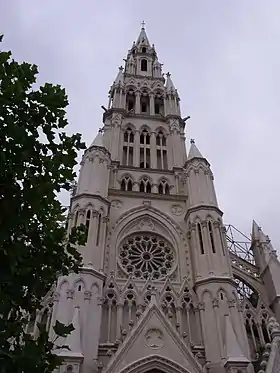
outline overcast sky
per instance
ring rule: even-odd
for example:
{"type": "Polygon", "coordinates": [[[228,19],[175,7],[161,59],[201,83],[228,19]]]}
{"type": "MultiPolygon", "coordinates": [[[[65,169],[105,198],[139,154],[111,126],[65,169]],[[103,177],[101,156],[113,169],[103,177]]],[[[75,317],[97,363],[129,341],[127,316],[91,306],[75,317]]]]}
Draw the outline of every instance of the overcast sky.
{"type": "Polygon", "coordinates": [[[186,129],[187,142],[194,137],[199,149],[212,165],[219,203],[224,213],[224,221],[234,225],[249,235],[251,231],[251,224],[253,217],[270,237],[276,248],[280,249],[280,174],[279,170],[280,152],[280,107],[279,103],[280,77],[280,0],[172,0],[98,0],[0,0],[0,33],[5,33],[4,48],[12,50],[14,58],[38,64],[40,72],[40,82],[58,83],[65,87],[69,96],[70,105],[68,111],[70,126],[69,131],[82,132],[84,141],[89,145],[102,123],[100,105],[107,105],[108,90],[133,41],[138,37],[141,20],[146,20],[146,29],[150,42],[154,43],[165,72],[170,71],[174,83],[180,93],[182,116],[191,116],[186,129]]]}

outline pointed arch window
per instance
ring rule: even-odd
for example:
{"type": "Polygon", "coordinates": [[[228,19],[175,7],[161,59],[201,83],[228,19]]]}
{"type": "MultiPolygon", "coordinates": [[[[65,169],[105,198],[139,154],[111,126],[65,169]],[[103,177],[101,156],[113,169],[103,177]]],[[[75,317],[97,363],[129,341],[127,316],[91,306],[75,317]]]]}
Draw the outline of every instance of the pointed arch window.
{"type": "Polygon", "coordinates": [[[145,89],[141,94],[140,99],[140,103],[141,113],[149,113],[150,110],[149,105],[149,95],[147,91],[145,89]]]}
{"type": "Polygon", "coordinates": [[[149,132],[145,129],[141,131],[140,138],[140,168],[150,168],[150,136],[149,132]]]}
{"type": "Polygon", "coordinates": [[[168,168],[167,159],[167,154],[166,137],[163,133],[162,131],[159,131],[156,136],[156,141],[157,161],[157,168],[160,169],[166,169],[168,168]]]}
{"type": "Polygon", "coordinates": [[[214,240],[213,230],[212,223],[211,221],[208,221],[208,229],[209,235],[212,251],[214,253],[216,253],[216,250],[214,240]]]}
{"type": "Polygon", "coordinates": [[[151,184],[148,178],[144,177],[140,182],[139,187],[139,191],[145,193],[151,193],[151,184]]]}
{"type": "Polygon", "coordinates": [[[158,193],[161,194],[169,195],[170,193],[170,188],[168,182],[165,180],[161,180],[158,186],[158,193]]]}
{"type": "Polygon", "coordinates": [[[123,155],[123,165],[132,166],[133,164],[133,156],[134,138],[134,134],[131,128],[127,128],[124,133],[123,155]]]}
{"type": "Polygon", "coordinates": [[[132,191],[133,186],[133,182],[131,177],[130,176],[127,176],[123,177],[123,178],[121,182],[121,190],[126,191],[132,191]]]}
{"type": "Polygon", "coordinates": [[[74,226],[77,226],[78,222],[79,212],[78,210],[75,214],[74,222],[74,226]]]}
{"type": "Polygon", "coordinates": [[[101,225],[101,221],[102,217],[101,213],[98,214],[97,229],[96,242],[96,246],[99,246],[100,237],[101,225]]]}
{"type": "Polygon", "coordinates": [[[202,254],[206,253],[204,251],[204,245],[203,241],[202,228],[200,223],[197,223],[198,237],[198,238],[200,249],[201,254],[202,254]]]}
{"type": "Polygon", "coordinates": [[[135,104],[136,100],[135,93],[133,89],[129,89],[126,96],[126,107],[127,111],[130,111],[135,109],[135,104]]]}
{"type": "Polygon", "coordinates": [[[147,65],[148,67],[147,59],[141,59],[141,71],[147,71],[147,65]]]}
{"type": "Polygon", "coordinates": [[[154,110],[155,114],[159,114],[164,115],[164,100],[160,92],[159,92],[155,94],[154,106],[154,110]]]}
{"type": "Polygon", "coordinates": [[[92,211],[88,210],[86,216],[86,234],[88,240],[88,238],[89,230],[90,226],[91,212],[92,211]]]}

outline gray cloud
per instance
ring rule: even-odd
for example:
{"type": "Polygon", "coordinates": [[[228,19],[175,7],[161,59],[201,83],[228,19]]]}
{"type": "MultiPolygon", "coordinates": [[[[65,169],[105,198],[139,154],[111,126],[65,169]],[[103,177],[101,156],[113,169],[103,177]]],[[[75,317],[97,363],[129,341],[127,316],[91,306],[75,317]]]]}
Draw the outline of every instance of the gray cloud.
{"type": "Polygon", "coordinates": [[[199,148],[212,164],[220,206],[225,214],[224,219],[249,235],[251,228],[251,222],[254,217],[271,239],[276,247],[280,247],[280,237],[278,229],[280,202],[279,196],[280,178],[278,163],[280,157],[279,134],[280,112],[279,108],[280,66],[279,42],[280,36],[280,1],[242,0],[231,2],[221,0],[205,1],[192,1],[176,0],[171,3],[164,0],[147,1],[103,0],[51,0],[44,2],[33,0],[1,1],[0,10],[0,20],[1,30],[5,35],[4,47],[12,50],[15,58],[39,64],[41,82],[47,81],[63,85],[68,92],[70,104],[68,112],[70,131],[82,132],[85,142],[90,143],[101,123],[101,104],[107,104],[108,90],[127,51],[138,35],[141,20],[146,19],[149,39],[155,45],[165,71],[170,71],[181,97],[183,115],[192,115],[186,133],[188,139],[194,137],[199,148]]]}

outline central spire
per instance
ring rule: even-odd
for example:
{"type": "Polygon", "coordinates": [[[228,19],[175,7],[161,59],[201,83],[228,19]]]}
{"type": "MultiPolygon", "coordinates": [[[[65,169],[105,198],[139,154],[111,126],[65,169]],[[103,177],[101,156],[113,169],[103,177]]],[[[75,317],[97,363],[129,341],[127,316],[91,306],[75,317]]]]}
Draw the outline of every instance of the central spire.
{"type": "Polygon", "coordinates": [[[142,21],[141,26],[141,30],[137,40],[136,43],[137,46],[142,46],[151,47],[145,30],[145,23],[146,22],[142,21]]]}

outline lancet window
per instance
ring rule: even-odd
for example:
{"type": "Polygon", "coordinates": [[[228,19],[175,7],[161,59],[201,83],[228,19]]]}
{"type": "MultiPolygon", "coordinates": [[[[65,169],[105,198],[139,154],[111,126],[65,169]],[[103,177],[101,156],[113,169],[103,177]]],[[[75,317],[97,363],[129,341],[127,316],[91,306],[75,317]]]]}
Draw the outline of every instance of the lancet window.
{"type": "Polygon", "coordinates": [[[149,96],[147,91],[145,90],[143,90],[142,94],[141,92],[140,101],[140,105],[141,113],[149,113],[150,109],[149,108],[149,96]]]}
{"type": "Polygon", "coordinates": [[[202,228],[200,223],[197,223],[198,238],[200,250],[201,254],[204,254],[204,245],[202,232],[202,228]]]}
{"type": "Polygon", "coordinates": [[[157,168],[160,169],[166,169],[168,168],[167,159],[167,153],[166,138],[162,131],[159,131],[156,137],[157,164],[157,168]]]}
{"type": "Polygon", "coordinates": [[[134,138],[134,134],[131,128],[127,128],[124,133],[123,155],[123,164],[128,166],[132,166],[133,164],[133,156],[134,138]]]}
{"type": "Polygon", "coordinates": [[[139,187],[139,191],[142,192],[147,193],[151,193],[151,184],[148,178],[147,177],[143,177],[141,181],[140,182],[139,187]]]}
{"type": "Polygon", "coordinates": [[[102,316],[103,320],[102,321],[102,340],[107,343],[114,342],[116,338],[117,312],[116,295],[114,291],[109,290],[106,295],[104,300],[102,316]]]}
{"type": "Polygon", "coordinates": [[[149,132],[145,129],[143,129],[140,135],[140,168],[150,168],[150,136],[149,132]]]}
{"type": "Polygon", "coordinates": [[[128,111],[135,110],[135,101],[136,103],[135,93],[133,89],[132,88],[127,91],[126,102],[126,108],[128,111]]]}
{"type": "Polygon", "coordinates": [[[154,105],[154,110],[155,114],[159,114],[164,115],[164,100],[160,92],[155,94],[154,105]]]}
{"type": "Polygon", "coordinates": [[[121,185],[121,190],[126,191],[132,191],[133,185],[133,181],[131,177],[130,176],[126,176],[122,178],[121,185]]]}
{"type": "Polygon", "coordinates": [[[215,243],[214,240],[213,229],[212,222],[210,221],[208,221],[208,230],[211,246],[213,254],[214,253],[216,253],[215,243]]]}
{"type": "Polygon", "coordinates": [[[147,59],[141,59],[141,71],[147,71],[147,59]]]}
{"type": "Polygon", "coordinates": [[[86,225],[85,223],[86,227],[86,233],[88,239],[89,230],[90,226],[91,215],[91,211],[89,209],[86,214],[86,225]]]}
{"type": "Polygon", "coordinates": [[[169,195],[170,191],[170,189],[169,185],[167,181],[163,179],[163,180],[160,181],[158,187],[158,193],[160,194],[164,194],[169,195]]]}
{"type": "Polygon", "coordinates": [[[99,213],[97,219],[98,219],[97,223],[97,227],[96,242],[96,246],[100,245],[99,244],[100,239],[101,223],[102,219],[102,215],[103,214],[99,213]]]}

